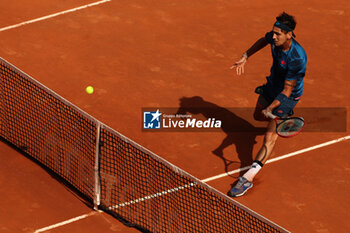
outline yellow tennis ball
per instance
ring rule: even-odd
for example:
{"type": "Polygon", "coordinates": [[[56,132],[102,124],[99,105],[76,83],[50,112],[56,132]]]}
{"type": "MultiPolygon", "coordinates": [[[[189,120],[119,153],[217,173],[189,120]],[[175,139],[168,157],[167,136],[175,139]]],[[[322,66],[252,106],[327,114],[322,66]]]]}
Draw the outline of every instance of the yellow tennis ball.
{"type": "Polygon", "coordinates": [[[86,93],[91,94],[94,92],[94,88],[91,86],[87,86],[86,89],[86,93]]]}

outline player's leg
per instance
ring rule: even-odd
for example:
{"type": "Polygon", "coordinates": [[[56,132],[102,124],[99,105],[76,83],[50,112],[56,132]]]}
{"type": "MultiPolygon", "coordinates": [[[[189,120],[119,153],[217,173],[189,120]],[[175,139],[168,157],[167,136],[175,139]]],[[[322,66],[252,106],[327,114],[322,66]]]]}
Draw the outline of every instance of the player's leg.
{"type": "MultiPolygon", "coordinates": [[[[253,186],[252,182],[248,180],[243,176],[239,178],[237,184],[229,191],[228,195],[231,196],[235,197],[243,195],[247,190],[253,186]]],[[[262,110],[264,109],[270,104],[266,99],[260,91],[260,93],[256,91],[256,93],[260,94],[255,107],[254,116],[255,120],[261,121],[265,121],[269,120],[262,114],[262,110]]],[[[260,150],[256,158],[262,158],[264,154],[269,155],[264,152],[269,151],[267,150],[265,151],[264,146],[260,149],[260,150]]],[[[265,140],[266,138],[268,142],[270,138],[270,134],[266,135],[270,130],[269,128],[273,127],[269,125],[272,123],[269,123],[267,132],[265,135],[265,140]]],[[[254,167],[256,167],[257,162],[254,162],[251,167],[250,170],[254,167]]],[[[263,166],[261,165],[260,169],[263,166]]],[[[268,145],[270,145],[269,142],[268,145]]]]}
{"type": "MultiPolygon", "coordinates": [[[[270,120],[265,135],[263,144],[255,158],[254,162],[248,171],[241,177],[239,177],[238,183],[231,189],[228,195],[236,197],[242,195],[249,189],[253,186],[252,182],[254,178],[269,158],[270,157],[278,137],[276,130],[276,124],[274,120],[270,120]]],[[[282,102],[280,106],[274,109],[274,114],[283,117],[293,114],[293,109],[296,105],[298,101],[290,97],[286,101],[282,102]]],[[[261,101],[261,94],[257,104],[256,113],[264,106],[264,102],[261,101]]]]}
{"type": "MultiPolygon", "coordinates": [[[[256,156],[254,161],[251,167],[243,176],[247,181],[252,182],[254,178],[266,162],[270,157],[273,150],[278,137],[276,130],[276,123],[274,120],[270,120],[265,135],[263,144],[256,156]]],[[[281,117],[285,117],[293,113],[293,109],[296,105],[298,101],[292,98],[288,98],[287,100],[283,102],[280,106],[274,109],[274,114],[281,117]]]]}
{"type": "Polygon", "coordinates": [[[261,94],[262,95],[259,95],[255,108],[254,113],[253,115],[255,120],[260,121],[269,121],[269,119],[265,117],[262,113],[262,109],[263,111],[268,105],[269,107],[270,102],[261,94]]]}
{"type": "MultiPolygon", "coordinates": [[[[266,163],[271,154],[277,140],[278,136],[276,132],[276,122],[273,120],[269,119],[269,123],[267,128],[267,132],[265,134],[263,145],[259,151],[255,159],[255,161],[259,161],[262,165],[266,163]]],[[[289,116],[293,114],[293,110],[299,100],[299,98],[295,99],[293,97],[289,97],[276,108],[273,110],[273,114],[278,116],[281,117],[285,117],[289,116]]],[[[260,115],[261,113],[262,115],[261,110],[269,105],[269,102],[266,100],[267,98],[260,95],[258,100],[256,109],[255,110],[257,116],[260,110],[260,115]]],[[[247,176],[248,180],[252,181],[254,177],[247,176]]]]}
{"type": "Polygon", "coordinates": [[[264,165],[269,158],[272,152],[278,137],[277,133],[276,132],[276,123],[274,120],[270,120],[269,125],[268,123],[267,131],[264,136],[264,139],[263,144],[256,156],[255,159],[255,160],[260,161],[264,165]]]}
{"type": "Polygon", "coordinates": [[[257,155],[253,163],[248,171],[241,177],[239,177],[237,184],[229,191],[228,195],[234,197],[242,196],[249,189],[253,186],[252,182],[254,178],[266,162],[270,156],[272,152],[278,137],[277,133],[275,131],[276,125],[275,121],[271,120],[268,125],[267,132],[265,133],[264,142],[257,155]]]}
{"type": "Polygon", "coordinates": [[[274,120],[270,120],[267,130],[265,134],[263,144],[259,151],[258,152],[252,165],[250,169],[242,176],[250,182],[252,182],[254,178],[266,162],[270,157],[274,148],[275,144],[277,140],[278,136],[275,129],[276,129],[276,124],[274,120]]]}
{"type": "Polygon", "coordinates": [[[263,144],[256,156],[254,161],[251,167],[243,176],[247,181],[252,182],[255,176],[265,163],[270,156],[274,147],[276,141],[278,137],[277,133],[275,132],[276,126],[276,125],[275,121],[267,118],[262,114],[262,110],[266,108],[266,107],[271,103],[265,99],[268,99],[261,94],[258,99],[255,110],[254,115],[255,120],[269,121],[265,135],[263,144]]]}

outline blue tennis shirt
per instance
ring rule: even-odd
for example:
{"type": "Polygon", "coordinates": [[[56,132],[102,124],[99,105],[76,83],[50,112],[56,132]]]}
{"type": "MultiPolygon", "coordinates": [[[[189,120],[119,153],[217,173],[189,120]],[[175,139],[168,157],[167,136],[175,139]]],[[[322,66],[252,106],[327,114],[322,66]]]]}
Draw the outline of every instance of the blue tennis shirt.
{"type": "Polygon", "coordinates": [[[306,52],[300,44],[292,37],[292,41],[291,48],[287,51],[282,51],[280,47],[275,46],[273,39],[273,31],[266,33],[265,38],[271,46],[271,50],[273,58],[273,64],[271,68],[270,75],[267,79],[267,85],[272,92],[275,98],[284,88],[284,84],[285,80],[296,80],[296,85],[292,92],[291,97],[296,98],[300,97],[303,93],[303,82],[306,70],[307,58],[306,52]]]}

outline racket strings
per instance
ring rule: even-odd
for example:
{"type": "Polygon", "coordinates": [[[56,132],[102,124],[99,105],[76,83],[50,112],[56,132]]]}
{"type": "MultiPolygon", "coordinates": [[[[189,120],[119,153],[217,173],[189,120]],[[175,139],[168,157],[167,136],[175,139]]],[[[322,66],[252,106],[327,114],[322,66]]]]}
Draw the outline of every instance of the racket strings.
{"type": "Polygon", "coordinates": [[[302,129],[304,125],[304,121],[302,119],[296,118],[290,118],[292,119],[288,119],[280,123],[277,127],[277,132],[282,136],[289,136],[294,134],[298,132],[302,129]]]}

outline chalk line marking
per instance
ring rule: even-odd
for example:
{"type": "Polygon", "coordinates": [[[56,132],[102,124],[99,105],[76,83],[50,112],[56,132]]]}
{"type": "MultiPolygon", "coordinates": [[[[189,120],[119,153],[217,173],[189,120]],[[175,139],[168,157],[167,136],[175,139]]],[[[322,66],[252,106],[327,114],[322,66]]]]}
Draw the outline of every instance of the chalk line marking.
{"type": "MultiPolygon", "coordinates": [[[[271,163],[310,151],[334,144],[350,139],[350,135],[343,137],[323,143],[303,149],[287,154],[269,160],[265,163],[271,163]]],[[[158,197],[164,195],[196,185],[196,183],[191,183],[172,189],[171,189],[151,195],[134,200],[116,205],[108,208],[111,210],[126,206],[147,200],[158,197]]],[[[93,211],[93,212],[76,217],[56,224],[36,230],[34,233],[39,233],[72,223],[96,214],[97,212],[93,211]]],[[[219,175],[200,180],[205,183],[211,181],[230,175],[249,169],[249,166],[238,169],[228,172],[219,175]]],[[[98,210],[99,213],[104,211],[98,210]]]]}
{"type": "Polygon", "coordinates": [[[51,225],[37,230],[33,233],[38,233],[46,231],[63,226],[86,218],[96,214],[103,211],[97,211],[99,212],[93,211],[92,212],[76,217],[70,219],[65,221],[60,222],[56,224],[51,225]]]}
{"type": "MultiPolygon", "coordinates": [[[[350,135],[344,137],[333,140],[313,146],[300,150],[284,155],[269,160],[265,163],[270,163],[274,162],[294,156],[300,154],[317,149],[323,147],[343,141],[348,140],[350,139],[350,135]]],[[[157,197],[164,195],[196,185],[196,183],[190,183],[176,188],[170,189],[151,195],[140,198],[113,206],[109,207],[109,210],[111,210],[130,205],[136,203],[151,199],[157,197]]],[[[201,180],[201,181],[205,183],[224,177],[246,170],[247,170],[251,167],[249,166],[241,168],[232,171],[215,176],[211,177],[201,180]]]]}
{"type": "Polygon", "coordinates": [[[52,14],[38,18],[13,25],[1,28],[0,27],[0,32],[12,29],[29,24],[55,17],[65,14],[73,12],[101,4],[112,1],[113,0],[103,0],[101,1],[100,1],[92,3],[78,7],[63,11],[52,14]]]}
{"type": "Polygon", "coordinates": [[[111,210],[126,206],[136,203],[151,199],[153,198],[167,194],[180,190],[190,187],[194,186],[197,184],[195,183],[190,183],[176,188],[170,189],[151,195],[141,198],[127,202],[123,203],[113,206],[112,206],[107,209],[111,210]]]}
{"type": "MultiPolygon", "coordinates": [[[[310,151],[314,150],[327,146],[344,141],[350,139],[350,135],[343,137],[333,140],[323,143],[313,146],[303,149],[284,155],[268,160],[265,164],[270,163],[278,161],[284,159],[300,154],[310,151]]],[[[241,168],[225,173],[202,180],[202,182],[208,182],[214,180],[243,171],[247,170],[251,167],[250,166],[246,166],[246,167],[241,168]]]]}

